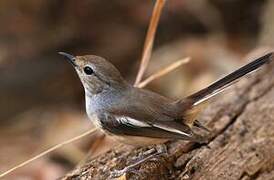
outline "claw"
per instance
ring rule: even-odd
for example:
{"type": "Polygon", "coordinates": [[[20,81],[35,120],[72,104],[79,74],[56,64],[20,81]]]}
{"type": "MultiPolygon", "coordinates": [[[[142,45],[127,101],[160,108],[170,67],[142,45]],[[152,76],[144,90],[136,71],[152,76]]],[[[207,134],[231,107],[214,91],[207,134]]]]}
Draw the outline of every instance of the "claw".
{"type": "Polygon", "coordinates": [[[138,174],[139,172],[132,167],[130,166],[128,166],[121,170],[116,170],[112,171],[110,175],[112,179],[113,178],[126,179],[126,175],[129,173],[131,173],[138,174]]]}
{"type": "Polygon", "coordinates": [[[124,169],[120,170],[114,170],[110,173],[110,177],[113,178],[123,178],[121,177],[126,175],[126,171],[125,173],[124,169]]]}

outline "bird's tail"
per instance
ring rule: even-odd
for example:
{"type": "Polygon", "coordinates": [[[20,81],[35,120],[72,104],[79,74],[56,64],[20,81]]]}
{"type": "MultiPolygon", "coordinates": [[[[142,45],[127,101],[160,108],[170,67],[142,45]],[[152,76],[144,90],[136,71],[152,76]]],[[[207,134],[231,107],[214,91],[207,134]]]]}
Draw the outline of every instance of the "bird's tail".
{"type": "Polygon", "coordinates": [[[178,103],[180,107],[184,107],[183,111],[182,111],[184,118],[184,123],[188,124],[190,127],[193,126],[197,127],[201,129],[208,130],[207,128],[203,126],[200,122],[196,120],[197,116],[199,113],[203,108],[207,100],[223,91],[230,86],[235,83],[243,77],[253,72],[263,65],[270,62],[271,60],[272,53],[269,53],[255,60],[244,66],[224,77],[219,80],[218,80],[207,87],[189,96],[184,99],[177,102],[178,103]]]}
{"type": "Polygon", "coordinates": [[[263,65],[268,63],[271,61],[272,53],[269,53],[257,59],[242,67],[237,70],[218,80],[207,87],[187,97],[187,99],[191,99],[192,103],[193,102],[192,106],[194,106],[198,105],[212,97],[218,94],[239,80],[249,74],[253,72],[263,65]]]}

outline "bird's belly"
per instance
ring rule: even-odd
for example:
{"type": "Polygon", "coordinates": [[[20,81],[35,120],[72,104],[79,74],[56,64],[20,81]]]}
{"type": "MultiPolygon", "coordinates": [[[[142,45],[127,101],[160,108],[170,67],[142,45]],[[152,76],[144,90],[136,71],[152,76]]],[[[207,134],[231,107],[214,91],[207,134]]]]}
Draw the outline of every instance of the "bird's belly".
{"type": "Polygon", "coordinates": [[[169,139],[155,138],[146,137],[136,136],[132,136],[122,135],[118,136],[107,133],[108,134],[114,139],[125,144],[127,144],[135,146],[143,146],[150,145],[161,144],[167,141],[169,139]]]}

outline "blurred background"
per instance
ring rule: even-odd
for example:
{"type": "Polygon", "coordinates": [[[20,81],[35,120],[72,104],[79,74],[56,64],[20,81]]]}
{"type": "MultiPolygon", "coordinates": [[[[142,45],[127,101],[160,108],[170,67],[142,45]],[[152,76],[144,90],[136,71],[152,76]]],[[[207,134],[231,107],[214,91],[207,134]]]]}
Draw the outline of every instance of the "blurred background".
{"type": "MultiPolygon", "coordinates": [[[[105,0],[83,0],[79,1],[71,0],[27,0],[23,1],[15,0],[0,0],[0,7],[0,115],[0,172],[5,170],[27,159],[49,147],[79,134],[93,127],[92,123],[86,118],[84,106],[84,92],[79,80],[71,65],[56,53],[62,51],[77,55],[93,54],[105,57],[118,67],[124,77],[130,82],[134,82],[142,52],[142,47],[155,0],[117,0],[113,1],[105,0]]],[[[177,60],[188,56],[192,58],[190,62],[158,80],[154,81],[146,87],[171,98],[178,98],[183,97],[201,88],[234,69],[245,63],[246,57],[271,47],[274,42],[274,1],[268,0],[168,0],[163,11],[156,36],[153,54],[145,77],[177,60]]],[[[17,171],[5,179],[32,179],[43,180],[54,179],[63,175],[70,170],[85,157],[87,153],[93,151],[96,147],[96,153],[102,152],[110,146],[111,142],[99,146],[96,140],[101,134],[96,134],[58,150],[17,171]]]]}

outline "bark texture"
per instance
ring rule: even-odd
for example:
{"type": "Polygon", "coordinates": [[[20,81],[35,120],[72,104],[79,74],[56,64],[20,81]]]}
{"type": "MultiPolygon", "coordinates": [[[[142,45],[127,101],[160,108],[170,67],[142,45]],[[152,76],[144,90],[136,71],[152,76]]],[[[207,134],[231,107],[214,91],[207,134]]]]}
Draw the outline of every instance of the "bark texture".
{"type": "MultiPolygon", "coordinates": [[[[247,78],[243,79],[235,86],[228,90],[230,92],[220,96],[205,109],[199,119],[213,131],[210,134],[210,142],[206,145],[201,145],[189,142],[181,141],[174,141],[166,143],[168,150],[168,155],[159,157],[155,160],[144,163],[137,169],[135,173],[130,173],[120,179],[202,179],[226,179],[233,180],[242,179],[246,180],[251,179],[262,179],[260,180],[274,179],[274,75],[274,63],[272,63],[247,78]]],[[[106,153],[101,155],[94,159],[87,159],[62,179],[66,180],[77,179],[113,179],[110,174],[115,169],[123,169],[126,165],[130,165],[142,157],[149,147],[142,148],[138,148],[130,150],[126,145],[114,147],[106,153]]]]}

